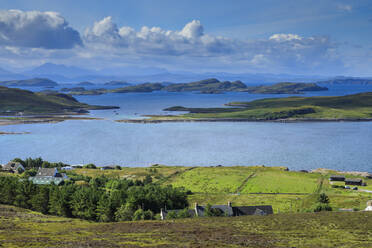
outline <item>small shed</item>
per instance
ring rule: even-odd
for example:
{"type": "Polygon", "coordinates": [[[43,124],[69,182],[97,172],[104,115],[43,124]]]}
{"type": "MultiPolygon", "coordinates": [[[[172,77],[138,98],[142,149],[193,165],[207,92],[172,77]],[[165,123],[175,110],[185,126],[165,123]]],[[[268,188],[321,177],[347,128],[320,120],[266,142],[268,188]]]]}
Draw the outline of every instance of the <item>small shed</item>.
{"type": "Polygon", "coordinates": [[[362,179],[358,178],[349,178],[345,179],[345,185],[357,185],[362,186],[363,182],[362,179]]]}
{"type": "Polygon", "coordinates": [[[345,181],[345,177],[341,175],[331,175],[329,179],[331,181],[345,181]]]}

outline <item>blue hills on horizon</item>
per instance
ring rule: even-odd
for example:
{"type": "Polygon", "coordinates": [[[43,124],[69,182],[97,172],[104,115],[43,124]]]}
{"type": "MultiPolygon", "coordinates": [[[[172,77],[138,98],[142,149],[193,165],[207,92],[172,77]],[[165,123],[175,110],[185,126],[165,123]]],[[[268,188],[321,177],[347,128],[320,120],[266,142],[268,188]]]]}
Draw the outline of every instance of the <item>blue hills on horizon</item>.
{"type": "MultiPolygon", "coordinates": [[[[164,68],[150,67],[143,67],[131,66],[116,68],[112,68],[101,70],[93,70],[72,66],[68,66],[61,64],[46,63],[32,69],[19,73],[13,72],[0,68],[0,81],[36,78],[47,78],[60,83],[78,83],[83,81],[87,81],[95,83],[104,83],[115,80],[125,81],[138,83],[149,82],[162,82],[162,81],[178,83],[182,83],[201,80],[208,78],[217,78],[221,80],[227,80],[231,81],[240,80],[247,84],[259,84],[283,82],[310,82],[319,81],[335,83],[349,80],[351,83],[362,78],[347,77],[342,76],[330,77],[316,75],[312,76],[302,75],[264,73],[236,73],[218,72],[196,73],[179,71],[177,72],[170,72],[164,68]]],[[[372,78],[363,78],[368,81],[372,78]]]]}

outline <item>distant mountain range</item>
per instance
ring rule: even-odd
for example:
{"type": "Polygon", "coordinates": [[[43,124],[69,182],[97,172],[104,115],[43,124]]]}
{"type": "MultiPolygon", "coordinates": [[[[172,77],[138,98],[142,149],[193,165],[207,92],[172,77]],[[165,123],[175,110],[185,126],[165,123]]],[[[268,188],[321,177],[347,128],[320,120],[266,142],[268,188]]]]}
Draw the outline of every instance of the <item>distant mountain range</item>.
{"type": "Polygon", "coordinates": [[[202,80],[206,78],[217,78],[223,81],[235,81],[239,80],[247,84],[264,84],[282,82],[308,82],[331,83],[371,84],[372,78],[338,77],[329,77],[314,75],[315,76],[282,74],[262,73],[233,73],[219,72],[195,73],[179,71],[177,72],[170,72],[163,68],[130,66],[116,67],[99,70],[93,70],[72,66],[68,66],[60,64],[46,63],[29,70],[17,73],[6,70],[0,68],[0,80],[14,80],[34,78],[47,78],[55,81],[59,83],[78,83],[84,81],[88,81],[97,84],[102,84],[111,81],[124,81],[132,83],[161,82],[183,83],[202,80]]]}

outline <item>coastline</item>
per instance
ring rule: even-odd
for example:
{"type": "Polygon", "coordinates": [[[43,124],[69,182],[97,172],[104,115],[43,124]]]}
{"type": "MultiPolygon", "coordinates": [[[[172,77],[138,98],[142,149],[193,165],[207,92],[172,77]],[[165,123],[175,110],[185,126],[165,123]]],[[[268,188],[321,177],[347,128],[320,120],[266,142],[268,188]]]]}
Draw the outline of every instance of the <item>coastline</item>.
{"type": "Polygon", "coordinates": [[[62,122],[66,120],[102,120],[105,118],[89,117],[84,117],[78,116],[80,117],[68,116],[30,116],[28,117],[22,117],[18,119],[17,119],[8,118],[0,119],[0,126],[10,125],[27,124],[31,124],[50,123],[57,123],[62,122]]]}
{"type": "Polygon", "coordinates": [[[164,123],[175,122],[275,122],[286,123],[309,122],[367,122],[372,121],[372,118],[364,118],[366,119],[361,118],[347,119],[342,118],[338,119],[326,119],[304,118],[293,118],[283,119],[269,120],[259,119],[237,118],[193,118],[195,119],[189,118],[190,119],[184,118],[174,118],[176,119],[168,118],[162,119],[131,119],[115,120],[115,122],[126,123],[152,124],[164,123]]]}

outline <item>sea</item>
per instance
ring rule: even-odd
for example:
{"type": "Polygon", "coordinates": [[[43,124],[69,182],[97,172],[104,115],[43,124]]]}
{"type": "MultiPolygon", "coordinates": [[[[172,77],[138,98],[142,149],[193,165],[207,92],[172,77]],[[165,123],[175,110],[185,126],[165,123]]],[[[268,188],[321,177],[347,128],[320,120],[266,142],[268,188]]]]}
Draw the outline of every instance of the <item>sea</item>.
{"type": "MultiPolygon", "coordinates": [[[[222,94],[203,94],[187,92],[154,92],[150,93],[117,93],[89,96],[74,96],[81,102],[98,105],[113,105],[121,107],[116,110],[92,110],[88,116],[104,118],[100,120],[72,120],[51,124],[32,124],[0,126],[0,132],[29,132],[29,134],[15,135],[0,135],[0,163],[4,164],[14,158],[40,157],[51,162],[63,162],[71,165],[93,163],[98,166],[117,165],[129,167],[148,166],[155,164],[187,166],[250,166],[254,165],[277,166],[285,166],[292,170],[309,170],[319,168],[326,168],[344,171],[372,171],[372,122],[306,122],[286,123],[264,122],[200,122],[141,124],[114,122],[119,119],[141,118],[144,114],[175,114],[162,109],[173,106],[198,107],[221,107],[226,103],[234,101],[250,101],[263,98],[286,97],[292,95],[267,95],[231,92],[222,94]]],[[[303,96],[337,96],[372,91],[372,85],[320,85],[329,87],[329,91],[309,92],[303,96]]],[[[46,90],[38,87],[30,88],[22,87],[34,91],[46,90]]],[[[73,87],[70,85],[61,85],[60,87],[73,87]]],[[[103,88],[102,84],[95,88],[103,88]]]]}

